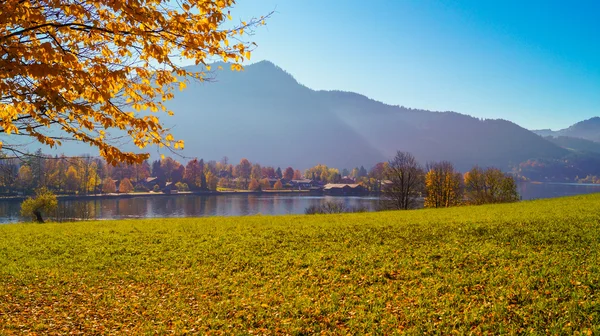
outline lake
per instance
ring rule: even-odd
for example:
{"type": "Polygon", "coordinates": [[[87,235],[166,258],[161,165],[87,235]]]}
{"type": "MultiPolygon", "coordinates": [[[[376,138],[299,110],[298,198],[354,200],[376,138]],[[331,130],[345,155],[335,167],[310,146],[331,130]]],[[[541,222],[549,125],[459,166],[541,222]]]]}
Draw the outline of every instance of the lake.
{"type": "MultiPolygon", "coordinates": [[[[80,200],[71,200],[59,201],[59,212],[66,218],[78,217],[104,219],[149,218],[179,217],[222,216],[239,216],[261,214],[275,215],[290,214],[303,214],[308,206],[321,204],[327,201],[340,201],[349,206],[362,206],[372,210],[380,199],[376,197],[343,197],[275,194],[240,194],[212,195],[179,195],[155,197],[156,196],[115,199],[80,200]]],[[[20,201],[0,201],[0,223],[8,223],[22,220],[19,214],[20,210],[20,201]]]]}
{"type": "MultiPolygon", "coordinates": [[[[374,210],[378,202],[378,197],[345,197],[272,194],[241,194],[213,195],[178,195],[158,197],[142,197],[118,199],[76,200],[59,201],[59,210],[62,218],[71,218],[76,217],[104,219],[151,218],[174,217],[227,216],[239,216],[260,214],[271,215],[294,214],[303,214],[307,207],[333,200],[342,202],[349,206],[362,206],[374,210]]],[[[586,184],[550,183],[519,183],[519,191],[523,200],[548,198],[600,192],[600,185],[586,184]]],[[[20,201],[0,201],[0,223],[9,223],[23,220],[20,216],[20,201]]]]}

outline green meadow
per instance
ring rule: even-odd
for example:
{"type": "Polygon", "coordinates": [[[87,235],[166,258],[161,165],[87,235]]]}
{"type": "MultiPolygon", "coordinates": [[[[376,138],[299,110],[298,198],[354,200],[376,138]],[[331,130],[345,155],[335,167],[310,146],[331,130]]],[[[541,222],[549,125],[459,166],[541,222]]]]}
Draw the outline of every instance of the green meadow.
{"type": "Polygon", "coordinates": [[[509,204],[415,211],[303,216],[266,216],[104,221],[52,224],[17,224],[0,226],[0,334],[288,334],[292,335],[329,334],[585,334],[600,334],[600,194],[509,204]]]}

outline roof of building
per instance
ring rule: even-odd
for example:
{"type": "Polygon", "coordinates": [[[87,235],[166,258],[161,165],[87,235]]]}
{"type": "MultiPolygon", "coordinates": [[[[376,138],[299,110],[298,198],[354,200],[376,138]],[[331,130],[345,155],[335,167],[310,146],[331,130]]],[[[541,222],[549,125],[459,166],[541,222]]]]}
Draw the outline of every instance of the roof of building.
{"type": "Polygon", "coordinates": [[[294,179],[296,180],[292,180],[289,182],[298,183],[311,183],[314,181],[310,179],[294,179]]]}
{"type": "Polygon", "coordinates": [[[349,187],[353,189],[362,186],[359,184],[326,184],[324,187],[325,190],[332,189],[340,189],[345,187],[349,187]]]}

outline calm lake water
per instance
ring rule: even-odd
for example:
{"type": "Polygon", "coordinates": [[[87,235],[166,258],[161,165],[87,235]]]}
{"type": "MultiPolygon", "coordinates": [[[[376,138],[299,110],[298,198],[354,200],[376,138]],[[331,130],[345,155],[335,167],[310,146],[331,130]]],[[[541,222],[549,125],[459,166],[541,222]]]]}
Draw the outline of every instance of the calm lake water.
{"type": "MultiPolygon", "coordinates": [[[[216,196],[180,195],[158,197],[141,197],[122,199],[105,199],[78,201],[59,201],[59,210],[63,218],[81,217],[103,219],[146,218],[220,216],[239,216],[259,214],[271,215],[290,214],[303,214],[306,208],[312,205],[319,204],[332,200],[344,202],[347,206],[362,206],[373,210],[378,202],[378,197],[341,197],[319,196],[285,195],[263,195],[232,194],[216,196]]],[[[523,200],[547,198],[600,192],[600,185],[582,184],[534,183],[519,183],[519,191],[523,200]]],[[[20,216],[20,201],[0,201],[0,223],[8,223],[24,220],[20,216]]]]}
{"type": "MultiPolygon", "coordinates": [[[[312,205],[334,200],[343,202],[349,206],[362,206],[373,210],[379,199],[375,197],[346,197],[287,195],[257,195],[239,193],[241,194],[215,195],[179,195],[155,197],[140,197],[120,199],[106,199],[74,201],[59,201],[59,210],[65,218],[79,217],[104,219],[148,218],[181,217],[219,216],[239,216],[261,214],[275,215],[288,214],[303,214],[306,208],[312,205]]],[[[20,216],[20,202],[14,201],[0,201],[0,223],[8,223],[24,220],[20,216]]]]}

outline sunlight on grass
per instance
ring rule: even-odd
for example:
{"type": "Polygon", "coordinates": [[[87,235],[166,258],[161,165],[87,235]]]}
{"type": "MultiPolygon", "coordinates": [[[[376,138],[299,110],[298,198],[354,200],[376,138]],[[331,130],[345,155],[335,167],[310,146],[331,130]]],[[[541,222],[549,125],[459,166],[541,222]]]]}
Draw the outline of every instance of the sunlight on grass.
{"type": "Polygon", "coordinates": [[[113,221],[39,225],[23,224],[0,226],[0,333],[36,332],[41,333],[145,333],[156,332],[300,334],[327,333],[353,334],[510,333],[568,334],[600,332],[600,302],[595,292],[599,285],[600,194],[511,204],[434,210],[314,216],[262,216],[113,221]]]}

